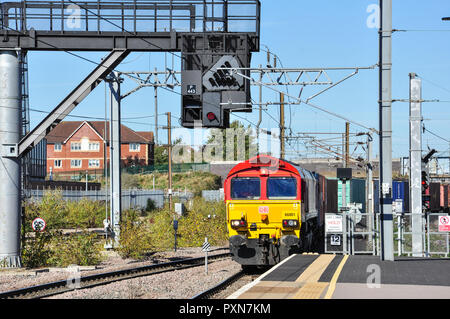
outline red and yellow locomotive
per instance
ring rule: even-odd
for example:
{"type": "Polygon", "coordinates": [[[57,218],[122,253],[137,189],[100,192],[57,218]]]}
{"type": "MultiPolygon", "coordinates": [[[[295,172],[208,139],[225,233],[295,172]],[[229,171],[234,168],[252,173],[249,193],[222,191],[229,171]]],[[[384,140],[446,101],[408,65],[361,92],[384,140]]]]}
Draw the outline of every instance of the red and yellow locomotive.
{"type": "Polygon", "coordinates": [[[326,179],[322,176],[306,170],[290,162],[265,155],[260,155],[237,165],[230,171],[225,181],[224,186],[230,249],[234,260],[243,265],[274,265],[291,254],[306,251],[320,251],[323,247],[323,229],[326,200],[326,179]]]}

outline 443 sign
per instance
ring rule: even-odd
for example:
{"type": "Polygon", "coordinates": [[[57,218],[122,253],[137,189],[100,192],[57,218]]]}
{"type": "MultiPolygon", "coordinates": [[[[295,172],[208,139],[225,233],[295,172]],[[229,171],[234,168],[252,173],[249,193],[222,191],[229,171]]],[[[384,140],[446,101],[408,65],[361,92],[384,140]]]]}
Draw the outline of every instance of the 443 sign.
{"type": "Polygon", "coordinates": [[[32,226],[33,230],[38,232],[42,232],[44,231],[46,227],[46,223],[45,220],[39,217],[37,218],[35,218],[32,222],[32,226]]]}

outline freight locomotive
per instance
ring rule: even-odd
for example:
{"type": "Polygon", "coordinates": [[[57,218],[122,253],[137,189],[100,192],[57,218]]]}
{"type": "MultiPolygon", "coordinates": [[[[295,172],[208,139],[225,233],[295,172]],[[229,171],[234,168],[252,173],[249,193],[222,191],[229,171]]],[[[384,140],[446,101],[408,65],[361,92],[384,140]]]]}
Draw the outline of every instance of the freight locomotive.
{"type": "MultiPolygon", "coordinates": [[[[293,163],[266,155],[260,155],[233,167],[224,182],[227,224],[230,249],[234,260],[244,266],[255,266],[274,265],[294,253],[309,252],[322,252],[324,248],[324,217],[326,213],[336,213],[340,211],[340,202],[342,185],[337,179],[328,179],[321,175],[307,170],[293,163]]],[[[424,212],[441,212],[448,213],[450,209],[450,185],[431,182],[423,198],[424,212]]],[[[347,203],[361,203],[362,212],[365,212],[365,179],[352,179],[346,186],[347,203]]],[[[405,181],[393,181],[392,188],[393,202],[402,201],[401,211],[396,207],[396,213],[409,213],[409,183],[405,181]]],[[[379,205],[380,189],[378,180],[373,180],[373,213],[380,214],[379,205]]]]}
{"type": "Polygon", "coordinates": [[[327,179],[290,162],[265,155],[260,155],[235,166],[229,173],[224,183],[225,198],[230,249],[234,260],[245,266],[274,265],[293,253],[305,251],[311,252],[323,250],[324,226],[324,216],[327,211],[327,179]]]}

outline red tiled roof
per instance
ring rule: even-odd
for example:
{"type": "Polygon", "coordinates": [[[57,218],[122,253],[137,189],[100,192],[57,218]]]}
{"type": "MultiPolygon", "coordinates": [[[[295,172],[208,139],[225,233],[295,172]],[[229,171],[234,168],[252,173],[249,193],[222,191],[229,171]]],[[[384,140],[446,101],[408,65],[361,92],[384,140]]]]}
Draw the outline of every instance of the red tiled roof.
{"type": "MultiPolygon", "coordinates": [[[[86,123],[89,125],[104,139],[105,121],[63,121],[56,126],[46,137],[47,143],[51,144],[64,142],[68,138],[84,123],[86,123]]],[[[148,139],[141,134],[139,134],[126,126],[122,124],[121,127],[121,143],[136,143],[147,144],[152,142],[152,140],[148,139]]],[[[106,136],[109,140],[109,123],[107,120],[106,125],[106,136]]],[[[154,132],[143,132],[146,133],[151,133],[152,136],[154,132]]]]}
{"type": "Polygon", "coordinates": [[[136,133],[143,137],[151,142],[154,142],[154,133],[150,131],[137,131],[136,133]]]}

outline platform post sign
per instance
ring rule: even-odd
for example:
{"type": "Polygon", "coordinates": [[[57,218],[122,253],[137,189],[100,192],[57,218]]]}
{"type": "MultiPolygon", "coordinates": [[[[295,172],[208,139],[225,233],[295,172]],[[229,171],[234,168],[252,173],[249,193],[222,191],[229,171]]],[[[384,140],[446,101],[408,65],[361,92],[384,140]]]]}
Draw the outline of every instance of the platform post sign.
{"type": "Polygon", "coordinates": [[[343,231],[343,216],[338,214],[326,214],[325,219],[325,224],[326,232],[328,233],[332,233],[337,232],[342,233],[343,231]]]}
{"type": "MultiPolygon", "coordinates": [[[[343,225],[344,217],[342,214],[325,214],[325,229],[326,237],[329,241],[330,246],[341,246],[342,248],[343,242],[343,235],[344,229],[343,225]]],[[[334,247],[332,250],[335,251],[334,247]]]]}
{"type": "Polygon", "coordinates": [[[205,237],[205,240],[203,244],[202,245],[202,251],[205,252],[205,273],[208,274],[208,253],[210,250],[210,244],[207,237],[205,237]]]}
{"type": "Polygon", "coordinates": [[[439,222],[438,226],[439,228],[439,232],[450,232],[450,216],[439,216],[439,222]]]}

